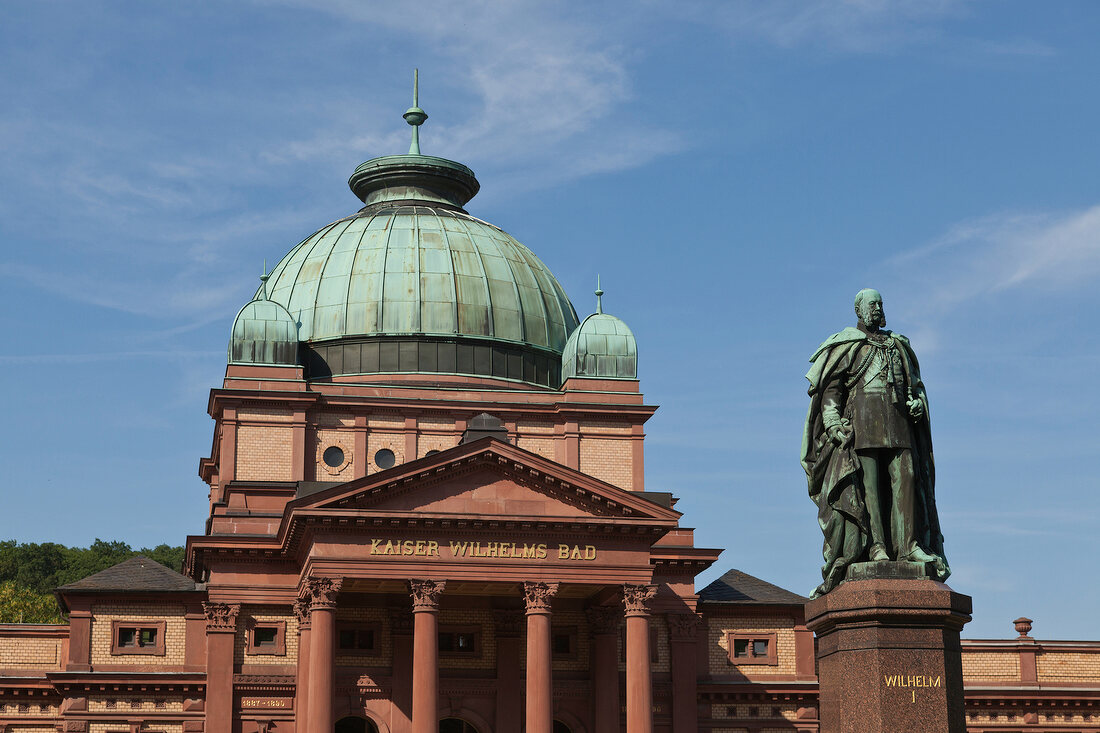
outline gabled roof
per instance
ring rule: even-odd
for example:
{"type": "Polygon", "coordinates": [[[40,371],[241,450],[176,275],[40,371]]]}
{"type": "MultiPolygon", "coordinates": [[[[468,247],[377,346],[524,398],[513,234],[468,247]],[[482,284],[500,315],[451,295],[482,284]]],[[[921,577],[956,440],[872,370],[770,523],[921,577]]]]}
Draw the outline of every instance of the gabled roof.
{"type": "Polygon", "coordinates": [[[82,579],[58,588],[58,592],[70,593],[81,592],[185,592],[198,590],[193,580],[146,557],[139,555],[82,579]]]}
{"type": "Polygon", "coordinates": [[[700,602],[743,605],[801,605],[806,603],[809,599],[736,569],[732,569],[698,592],[700,602]]]}

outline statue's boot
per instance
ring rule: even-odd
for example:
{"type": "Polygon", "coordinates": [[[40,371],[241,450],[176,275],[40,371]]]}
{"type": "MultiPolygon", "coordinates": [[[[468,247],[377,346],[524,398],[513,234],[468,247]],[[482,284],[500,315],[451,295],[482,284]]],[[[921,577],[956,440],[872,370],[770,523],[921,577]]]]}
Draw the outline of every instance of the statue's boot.
{"type": "Polygon", "coordinates": [[[877,543],[872,544],[869,550],[869,557],[870,561],[886,561],[891,560],[884,544],[875,542],[877,543]]]}
{"type": "Polygon", "coordinates": [[[935,563],[941,561],[938,557],[928,553],[916,543],[914,541],[910,546],[909,551],[899,558],[899,560],[918,563],[935,563]]]}

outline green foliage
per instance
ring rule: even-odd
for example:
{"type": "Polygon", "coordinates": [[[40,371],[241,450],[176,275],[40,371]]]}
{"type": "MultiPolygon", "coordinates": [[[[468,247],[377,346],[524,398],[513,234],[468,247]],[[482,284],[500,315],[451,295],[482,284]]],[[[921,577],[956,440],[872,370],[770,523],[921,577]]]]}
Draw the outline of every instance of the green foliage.
{"type": "Polygon", "coordinates": [[[88,548],[70,547],[54,543],[18,543],[13,540],[0,541],[0,623],[48,623],[60,621],[61,616],[52,592],[56,588],[76,581],[138,555],[143,555],[176,571],[182,570],[185,547],[164,544],[135,551],[127,543],[119,541],[108,542],[97,538],[88,548]]]}
{"type": "Polygon", "coordinates": [[[39,593],[27,588],[21,587],[12,581],[0,582],[0,623],[62,623],[63,618],[54,596],[48,593],[39,593]]]}

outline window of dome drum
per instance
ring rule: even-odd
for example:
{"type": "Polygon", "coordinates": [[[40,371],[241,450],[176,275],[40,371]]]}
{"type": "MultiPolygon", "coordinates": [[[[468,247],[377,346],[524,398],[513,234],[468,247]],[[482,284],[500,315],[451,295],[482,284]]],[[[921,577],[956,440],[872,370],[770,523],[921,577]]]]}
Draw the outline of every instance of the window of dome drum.
{"type": "Polygon", "coordinates": [[[344,464],[345,455],[342,449],[337,446],[331,446],[326,448],[323,454],[323,459],[326,464],[333,468],[338,468],[344,464]]]}
{"type": "Polygon", "coordinates": [[[375,465],[382,469],[387,469],[393,467],[396,462],[395,454],[391,450],[383,448],[377,451],[374,456],[375,465]]]}

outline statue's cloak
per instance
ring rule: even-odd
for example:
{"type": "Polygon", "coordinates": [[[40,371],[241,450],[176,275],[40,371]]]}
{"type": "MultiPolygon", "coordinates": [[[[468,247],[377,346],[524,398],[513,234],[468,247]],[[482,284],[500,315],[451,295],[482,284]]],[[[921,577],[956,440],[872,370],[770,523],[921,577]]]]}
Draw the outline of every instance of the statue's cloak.
{"type": "MultiPolygon", "coordinates": [[[[809,494],[818,506],[818,521],[824,536],[822,583],[811,595],[816,597],[831,590],[844,580],[849,564],[864,560],[870,543],[870,527],[863,496],[860,463],[852,442],[845,448],[838,447],[826,433],[822,413],[822,393],[838,372],[850,369],[861,344],[867,337],[863,331],[851,326],[825,340],[810,359],[812,365],[806,376],[810,383],[808,391],[811,400],[804,431],[801,461],[807,475],[809,494]]],[[[934,494],[935,476],[927,396],[920,377],[918,360],[905,336],[884,331],[895,339],[902,355],[907,387],[912,395],[924,403],[924,418],[912,426],[912,454],[915,473],[915,528],[917,541],[926,552],[937,557],[939,561],[932,564],[932,571],[937,580],[944,581],[951,572],[946,562],[934,494]]]]}

